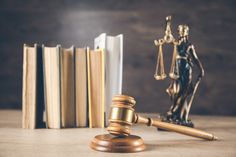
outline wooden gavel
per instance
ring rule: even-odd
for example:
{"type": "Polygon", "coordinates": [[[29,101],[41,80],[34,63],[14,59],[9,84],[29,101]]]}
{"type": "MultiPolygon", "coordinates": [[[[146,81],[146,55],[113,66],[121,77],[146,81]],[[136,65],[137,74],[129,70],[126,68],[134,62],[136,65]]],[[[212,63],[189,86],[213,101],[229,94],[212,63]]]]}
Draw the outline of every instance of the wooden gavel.
{"type": "Polygon", "coordinates": [[[146,118],[139,115],[135,113],[134,106],[136,102],[135,102],[134,98],[126,95],[118,95],[113,98],[113,102],[111,106],[111,109],[109,119],[109,125],[107,128],[108,132],[113,135],[120,137],[124,137],[130,135],[131,131],[131,127],[133,123],[144,124],[148,126],[152,126],[157,127],[162,129],[176,132],[182,134],[208,140],[217,140],[218,138],[212,134],[196,129],[177,125],[160,121],[161,120],[155,120],[151,118],[146,118]]]}

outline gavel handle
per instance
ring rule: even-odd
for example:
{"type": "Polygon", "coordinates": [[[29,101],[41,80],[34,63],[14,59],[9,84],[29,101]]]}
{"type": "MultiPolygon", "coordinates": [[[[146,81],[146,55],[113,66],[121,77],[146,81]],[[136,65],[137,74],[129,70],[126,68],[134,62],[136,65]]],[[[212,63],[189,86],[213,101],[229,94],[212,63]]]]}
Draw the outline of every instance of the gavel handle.
{"type": "Polygon", "coordinates": [[[152,126],[166,130],[173,131],[182,134],[190,136],[204,139],[209,140],[217,140],[218,138],[212,134],[210,133],[205,132],[197,129],[187,127],[173,124],[165,122],[163,122],[159,120],[155,120],[151,118],[147,118],[140,116],[137,113],[135,116],[135,123],[144,124],[146,124],[148,126],[152,126]]]}

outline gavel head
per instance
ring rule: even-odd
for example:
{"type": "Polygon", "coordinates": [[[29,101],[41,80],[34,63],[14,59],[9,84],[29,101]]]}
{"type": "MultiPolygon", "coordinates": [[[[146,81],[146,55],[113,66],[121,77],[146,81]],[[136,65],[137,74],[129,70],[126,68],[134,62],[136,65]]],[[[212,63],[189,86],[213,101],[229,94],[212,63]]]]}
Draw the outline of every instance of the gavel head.
{"type": "Polygon", "coordinates": [[[135,102],[134,98],[126,95],[117,95],[113,97],[110,113],[109,118],[109,125],[107,128],[108,132],[113,135],[118,136],[127,136],[130,134],[131,130],[131,126],[132,124],[135,120],[135,113],[133,107],[134,106],[136,102],[135,102]]]}

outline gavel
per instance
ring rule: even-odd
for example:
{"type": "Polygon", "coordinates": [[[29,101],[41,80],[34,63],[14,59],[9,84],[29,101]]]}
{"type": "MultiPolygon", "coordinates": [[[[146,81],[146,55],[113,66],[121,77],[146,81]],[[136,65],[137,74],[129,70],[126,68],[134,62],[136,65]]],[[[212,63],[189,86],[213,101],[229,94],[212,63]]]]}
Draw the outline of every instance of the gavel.
{"type": "Polygon", "coordinates": [[[131,131],[131,127],[133,123],[144,124],[148,126],[153,126],[162,129],[175,132],[186,135],[190,136],[204,139],[209,140],[217,140],[218,138],[212,134],[207,132],[192,128],[177,125],[165,122],[163,122],[160,120],[155,120],[151,118],[146,118],[141,116],[136,113],[135,114],[134,106],[136,102],[134,98],[126,95],[116,95],[113,99],[109,119],[109,126],[106,128],[109,133],[118,137],[126,137],[130,135],[131,131]]]}

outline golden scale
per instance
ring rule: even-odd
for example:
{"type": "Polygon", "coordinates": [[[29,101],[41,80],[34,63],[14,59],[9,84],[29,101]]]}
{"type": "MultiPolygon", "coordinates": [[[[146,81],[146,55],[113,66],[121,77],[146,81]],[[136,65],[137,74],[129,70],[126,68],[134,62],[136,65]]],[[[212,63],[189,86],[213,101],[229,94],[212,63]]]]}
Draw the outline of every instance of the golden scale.
{"type": "Polygon", "coordinates": [[[167,16],[166,19],[166,27],[165,34],[164,38],[157,40],[154,41],[155,44],[158,48],[158,52],[156,68],[155,72],[154,77],[156,80],[164,80],[167,76],[165,72],[163,54],[163,49],[162,49],[164,44],[173,44],[173,53],[171,65],[169,75],[169,77],[173,79],[177,79],[179,77],[179,73],[178,66],[176,66],[177,56],[177,49],[178,41],[175,40],[172,34],[171,29],[171,16],[167,16]]]}

